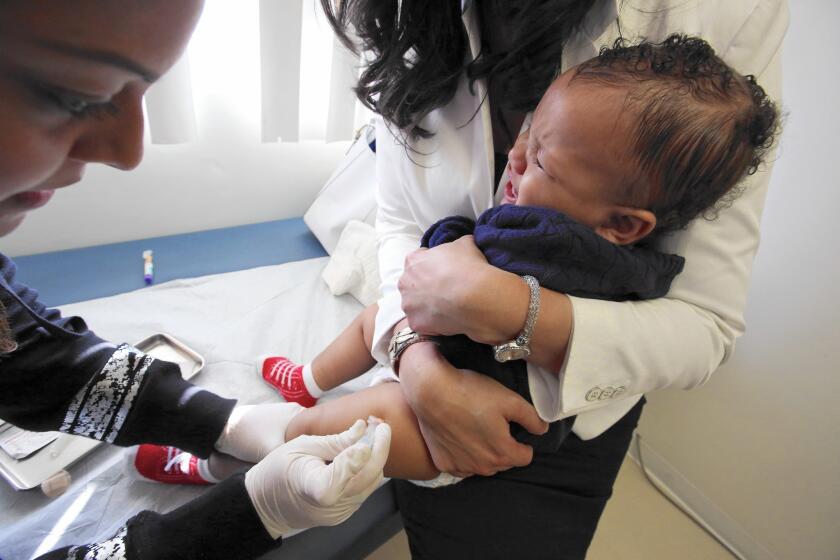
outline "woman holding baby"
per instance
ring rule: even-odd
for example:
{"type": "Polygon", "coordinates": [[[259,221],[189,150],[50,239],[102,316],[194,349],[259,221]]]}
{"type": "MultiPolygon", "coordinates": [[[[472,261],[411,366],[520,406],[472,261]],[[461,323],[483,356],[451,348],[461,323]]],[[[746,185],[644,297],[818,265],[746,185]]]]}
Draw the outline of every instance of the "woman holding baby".
{"type": "MultiPolygon", "coordinates": [[[[528,373],[533,407],[503,386],[451,366],[429,341],[403,347],[398,376],[437,469],[459,476],[480,475],[442,489],[428,489],[397,480],[397,494],[414,558],[480,557],[583,558],[626,452],[648,391],[666,387],[692,388],[704,382],[732,352],[735,339],[744,331],[743,315],[752,261],[758,245],[759,223],[769,179],[768,165],[746,180],[739,196],[712,221],[697,218],[686,228],[658,241],[660,249],[686,257],[685,266],[665,297],[645,302],[608,302],[541,290],[539,315],[529,342],[528,373]],[[536,453],[510,436],[509,421],[531,426],[575,416],[572,432],[558,453],[536,453]]],[[[474,218],[501,200],[505,190],[507,153],[553,77],[592,56],[619,37],[659,40],[676,31],[705,38],[727,64],[742,74],[754,74],[771,98],[780,99],[779,49],[788,23],[784,0],[721,4],[699,2],[591,0],[512,3],[489,0],[468,0],[432,10],[412,2],[321,1],[340,35],[352,28],[371,58],[361,74],[357,95],[380,115],[377,126],[378,231],[383,296],[379,303],[372,353],[381,361],[387,361],[389,341],[407,326],[421,335],[463,335],[491,346],[516,342],[528,313],[530,290],[520,277],[489,265],[469,236],[430,250],[417,250],[423,232],[436,220],[452,214],[474,218]]]]}

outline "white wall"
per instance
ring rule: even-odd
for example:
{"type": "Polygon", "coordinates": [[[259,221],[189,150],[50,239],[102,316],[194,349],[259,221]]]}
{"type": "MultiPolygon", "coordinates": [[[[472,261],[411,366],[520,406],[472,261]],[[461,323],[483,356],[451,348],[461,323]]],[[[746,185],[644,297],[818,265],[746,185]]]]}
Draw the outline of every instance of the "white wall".
{"type": "Polygon", "coordinates": [[[346,142],[327,144],[320,142],[285,144],[260,144],[256,138],[228,138],[221,142],[149,147],[143,163],[134,172],[126,173],[102,166],[89,166],[85,179],[80,184],[57,192],[49,205],[30,214],[19,229],[0,240],[0,251],[12,256],[230,226],[302,215],[347,148],[346,142]]]}
{"type": "MultiPolygon", "coordinates": [[[[735,355],[703,388],[690,392],[666,391],[651,395],[639,432],[652,451],[667,462],[725,516],[710,521],[736,524],[752,542],[743,547],[754,558],[827,560],[840,558],[840,409],[837,404],[840,393],[840,249],[836,246],[840,235],[840,174],[838,170],[840,117],[837,101],[840,84],[834,39],[840,8],[836,0],[791,0],[790,5],[792,20],[784,50],[784,105],[789,113],[764,215],[762,245],[756,261],[747,313],[748,332],[738,343],[735,355]]],[[[736,534],[738,528],[722,528],[736,534]]]]}

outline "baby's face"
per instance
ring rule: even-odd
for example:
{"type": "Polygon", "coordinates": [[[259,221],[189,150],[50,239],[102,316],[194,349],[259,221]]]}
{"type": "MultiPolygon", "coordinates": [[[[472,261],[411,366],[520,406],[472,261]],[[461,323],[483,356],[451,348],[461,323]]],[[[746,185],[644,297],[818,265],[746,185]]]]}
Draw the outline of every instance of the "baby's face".
{"type": "Polygon", "coordinates": [[[509,177],[502,202],[553,209],[563,213],[575,220],[594,228],[603,222],[634,170],[625,155],[630,141],[626,119],[621,118],[625,93],[619,88],[599,86],[593,82],[570,82],[571,74],[567,71],[550,86],[536,109],[530,129],[521,134],[509,154],[507,170],[509,177]]]}

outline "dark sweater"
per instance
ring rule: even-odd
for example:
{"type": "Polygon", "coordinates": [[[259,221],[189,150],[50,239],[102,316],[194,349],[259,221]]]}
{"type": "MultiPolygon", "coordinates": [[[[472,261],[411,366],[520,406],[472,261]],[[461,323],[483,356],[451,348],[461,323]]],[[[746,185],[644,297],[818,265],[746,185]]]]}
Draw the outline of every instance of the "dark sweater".
{"type": "MultiPolygon", "coordinates": [[[[66,317],[38,302],[38,292],[14,281],[16,266],[11,260],[0,253],[0,299],[17,349],[7,354],[0,354],[0,418],[32,432],[56,430],[126,446],[149,443],[172,445],[204,457],[209,456],[236,402],[203,390],[195,391],[194,386],[182,379],[178,365],[157,360],[128,345],[115,345],[98,338],[79,317],[66,317]]],[[[110,540],[74,548],[70,557],[83,557],[88,550],[125,550],[125,558],[254,558],[279,545],[265,530],[248,498],[242,474],[211,488],[199,498],[165,515],[144,511],[134,517],[110,540]]],[[[46,558],[67,558],[69,547],[47,554],[46,558]]]]}
{"type": "MultiPolygon", "coordinates": [[[[465,235],[474,235],[475,243],[491,265],[516,274],[534,276],[544,288],[574,296],[619,301],[657,298],[666,295],[673,279],[683,269],[684,259],[679,256],[661,253],[649,247],[616,245],[599,236],[591,229],[554,210],[508,204],[492,208],[482,213],[477,222],[458,216],[442,219],[429,228],[422,239],[423,247],[432,247],[455,240],[465,235]]],[[[500,363],[494,359],[491,346],[480,344],[462,336],[436,337],[442,353],[457,368],[474,370],[494,378],[531,402],[525,360],[500,363]]],[[[556,451],[571,429],[574,417],[551,423],[546,434],[537,436],[530,433],[513,423],[510,432],[519,441],[530,444],[538,451],[556,451]]]]}

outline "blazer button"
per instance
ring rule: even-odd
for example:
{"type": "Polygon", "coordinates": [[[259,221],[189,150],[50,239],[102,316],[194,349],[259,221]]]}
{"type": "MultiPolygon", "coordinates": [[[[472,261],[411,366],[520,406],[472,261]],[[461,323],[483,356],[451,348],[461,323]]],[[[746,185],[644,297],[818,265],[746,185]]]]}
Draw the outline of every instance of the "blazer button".
{"type": "Polygon", "coordinates": [[[599,400],[602,392],[601,388],[596,386],[592,388],[587,392],[585,396],[585,400],[589,402],[593,402],[599,400]]]}

